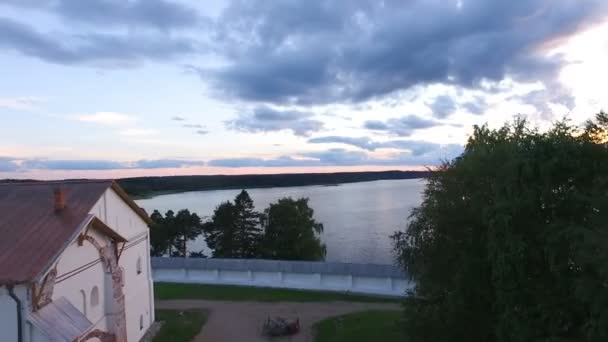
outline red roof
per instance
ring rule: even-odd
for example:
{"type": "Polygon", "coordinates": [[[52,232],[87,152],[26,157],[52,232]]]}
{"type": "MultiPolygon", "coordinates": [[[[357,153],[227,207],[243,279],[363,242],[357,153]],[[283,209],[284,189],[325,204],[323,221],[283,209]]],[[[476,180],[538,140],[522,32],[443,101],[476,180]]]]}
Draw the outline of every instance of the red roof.
{"type": "Polygon", "coordinates": [[[148,222],[149,218],[145,214],[119,187],[116,183],[110,180],[79,180],[77,181],[65,181],[12,183],[0,184],[0,284],[12,284],[23,283],[31,281],[48,268],[54,259],[79,232],[83,224],[88,218],[91,209],[108,188],[113,188],[127,204],[148,222]],[[53,191],[59,187],[64,190],[66,206],[63,210],[55,212],[53,191]]]}

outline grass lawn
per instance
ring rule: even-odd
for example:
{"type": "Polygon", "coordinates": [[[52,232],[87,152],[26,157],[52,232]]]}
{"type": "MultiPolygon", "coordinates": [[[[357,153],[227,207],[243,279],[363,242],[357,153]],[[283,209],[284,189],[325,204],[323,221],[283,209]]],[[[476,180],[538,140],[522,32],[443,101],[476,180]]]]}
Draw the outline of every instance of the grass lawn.
{"type": "Polygon", "coordinates": [[[390,342],[403,341],[404,339],[399,323],[402,313],[401,311],[385,311],[374,310],[361,312],[330,318],[319,322],[314,325],[315,342],[353,342],[376,341],[390,342]]]}
{"type": "Polygon", "coordinates": [[[154,337],[153,342],[189,342],[200,332],[207,318],[207,313],[202,310],[190,309],[192,310],[155,310],[156,320],[164,322],[158,334],[154,337]]]}
{"type": "Polygon", "coordinates": [[[364,302],[398,302],[399,298],[360,295],[337,292],[313,291],[286,289],[253,287],[218,285],[190,284],[164,283],[155,283],[154,288],[155,294],[155,298],[159,300],[182,299],[195,299],[218,300],[241,301],[282,302],[282,301],[301,302],[347,301],[364,302]]]}

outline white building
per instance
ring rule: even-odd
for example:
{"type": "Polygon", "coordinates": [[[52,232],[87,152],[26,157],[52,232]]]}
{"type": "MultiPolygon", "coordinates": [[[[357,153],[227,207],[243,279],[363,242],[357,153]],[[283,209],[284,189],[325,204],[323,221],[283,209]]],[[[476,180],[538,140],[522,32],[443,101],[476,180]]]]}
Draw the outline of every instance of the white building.
{"type": "Polygon", "coordinates": [[[114,181],[86,181],[36,182],[13,184],[0,184],[0,340],[5,342],[72,341],[139,341],[154,320],[153,288],[150,265],[149,250],[148,216],[126,194],[114,181]]]}

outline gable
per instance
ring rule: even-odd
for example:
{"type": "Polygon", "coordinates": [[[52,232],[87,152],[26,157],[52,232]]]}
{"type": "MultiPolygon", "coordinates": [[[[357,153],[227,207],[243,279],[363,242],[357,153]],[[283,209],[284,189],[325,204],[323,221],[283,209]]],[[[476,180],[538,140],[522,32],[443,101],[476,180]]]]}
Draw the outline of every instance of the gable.
{"type": "MultiPolygon", "coordinates": [[[[109,187],[102,195],[89,212],[97,217],[113,230],[129,240],[135,237],[147,232],[148,228],[148,222],[143,219],[148,217],[141,214],[143,213],[133,210],[133,204],[129,203],[113,187],[109,187]]],[[[127,200],[132,202],[130,199],[127,200]]]]}

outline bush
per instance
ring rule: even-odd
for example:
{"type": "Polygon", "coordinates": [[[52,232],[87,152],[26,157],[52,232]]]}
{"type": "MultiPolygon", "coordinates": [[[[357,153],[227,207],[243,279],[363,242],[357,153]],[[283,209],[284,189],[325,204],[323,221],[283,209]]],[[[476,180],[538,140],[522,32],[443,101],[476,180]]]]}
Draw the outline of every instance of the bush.
{"type": "Polygon", "coordinates": [[[405,303],[404,330],[410,341],[495,341],[499,342],[560,341],[608,341],[608,151],[606,143],[608,115],[601,113],[583,130],[578,130],[565,121],[556,123],[550,131],[542,133],[529,128],[524,119],[497,130],[477,126],[462,155],[454,160],[446,163],[428,179],[421,206],[413,210],[407,230],[393,235],[399,261],[417,284],[414,292],[405,303]]]}

